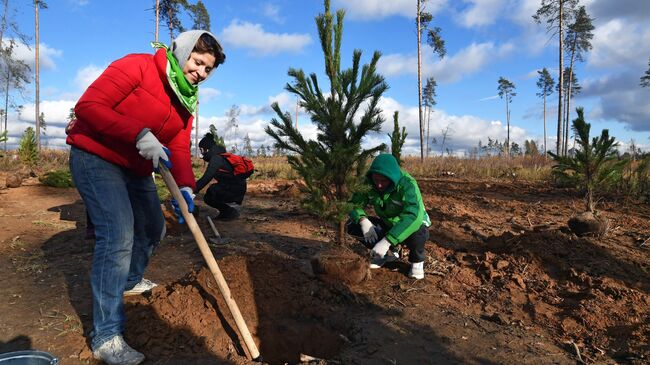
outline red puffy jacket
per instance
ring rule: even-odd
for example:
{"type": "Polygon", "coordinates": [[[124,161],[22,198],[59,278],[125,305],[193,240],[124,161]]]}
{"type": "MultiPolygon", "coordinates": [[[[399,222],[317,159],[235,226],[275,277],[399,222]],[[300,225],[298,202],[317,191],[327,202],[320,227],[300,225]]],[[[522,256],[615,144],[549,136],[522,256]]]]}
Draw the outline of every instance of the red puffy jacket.
{"type": "Polygon", "coordinates": [[[152,173],[152,162],[140,156],[136,147],[136,137],[145,128],[149,128],[159,141],[170,150],[172,166],[171,172],[179,186],[195,187],[195,180],[191,165],[190,143],[193,117],[189,111],[182,105],[169,85],[166,74],[167,60],[164,49],[159,49],[154,55],[146,54],[131,54],[112,63],[88,88],[79,100],[74,109],[77,120],[71,126],[66,143],[98,156],[117,165],[124,167],[141,176],[145,176],[152,173]]]}

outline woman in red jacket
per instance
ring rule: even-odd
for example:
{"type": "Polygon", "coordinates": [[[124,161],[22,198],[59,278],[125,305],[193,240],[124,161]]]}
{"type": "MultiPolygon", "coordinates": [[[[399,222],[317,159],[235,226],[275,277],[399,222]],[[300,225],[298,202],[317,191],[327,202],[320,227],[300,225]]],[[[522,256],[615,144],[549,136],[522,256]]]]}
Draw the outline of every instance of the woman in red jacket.
{"type": "Polygon", "coordinates": [[[151,173],[161,161],[169,168],[190,208],[193,208],[194,175],[191,167],[190,144],[193,116],[196,110],[199,83],[205,80],[217,66],[225,61],[225,54],[215,36],[206,31],[194,30],[182,33],[173,41],[171,49],[157,42],[155,54],[131,54],[114,62],[91,84],[75,106],[76,120],[70,127],[67,143],[71,145],[70,166],[74,182],[84,202],[95,229],[96,240],[92,264],[91,281],[93,297],[93,326],[91,344],[94,356],[109,364],[138,364],[144,360],[144,356],[126,344],[122,336],[125,320],[122,296],[147,292],[157,285],[142,277],[153,250],[164,236],[164,219],[151,173]]]}

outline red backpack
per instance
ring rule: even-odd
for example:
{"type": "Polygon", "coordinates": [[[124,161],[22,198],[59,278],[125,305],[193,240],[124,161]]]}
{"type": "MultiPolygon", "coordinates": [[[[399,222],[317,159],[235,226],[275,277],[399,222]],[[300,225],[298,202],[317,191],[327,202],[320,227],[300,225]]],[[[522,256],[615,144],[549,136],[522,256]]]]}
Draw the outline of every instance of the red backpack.
{"type": "Polygon", "coordinates": [[[254,167],[252,162],[249,158],[234,154],[226,152],[219,154],[222,156],[229,162],[233,169],[232,174],[235,176],[240,177],[245,179],[251,176],[254,171],[254,167]]]}

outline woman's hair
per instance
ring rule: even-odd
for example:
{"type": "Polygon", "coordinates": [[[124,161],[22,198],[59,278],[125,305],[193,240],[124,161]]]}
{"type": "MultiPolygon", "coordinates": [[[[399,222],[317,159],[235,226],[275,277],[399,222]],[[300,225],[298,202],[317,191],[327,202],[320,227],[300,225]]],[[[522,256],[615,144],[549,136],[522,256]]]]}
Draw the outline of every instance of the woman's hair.
{"type": "Polygon", "coordinates": [[[212,54],[215,58],[215,68],[219,65],[224,63],[226,57],[221,46],[217,40],[208,33],[203,33],[199,38],[196,43],[192,52],[196,52],[201,54],[208,53],[212,54]]]}

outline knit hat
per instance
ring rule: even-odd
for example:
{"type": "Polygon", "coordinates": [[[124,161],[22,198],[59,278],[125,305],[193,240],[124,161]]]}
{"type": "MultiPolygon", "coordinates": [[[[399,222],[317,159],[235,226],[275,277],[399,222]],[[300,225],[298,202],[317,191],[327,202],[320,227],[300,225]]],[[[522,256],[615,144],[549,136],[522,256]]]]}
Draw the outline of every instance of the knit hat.
{"type": "Polygon", "coordinates": [[[173,54],[177,60],[181,69],[183,69],[188,59],[198,40],[202,34],[206,33],[216,40],[220,48],[222,48],[217,38],[211,33],[207,31],[203,30],[192,30],[180,33],[173,41],[171,46],[171,50],[173,54]]]}

